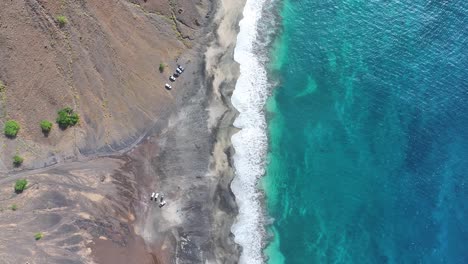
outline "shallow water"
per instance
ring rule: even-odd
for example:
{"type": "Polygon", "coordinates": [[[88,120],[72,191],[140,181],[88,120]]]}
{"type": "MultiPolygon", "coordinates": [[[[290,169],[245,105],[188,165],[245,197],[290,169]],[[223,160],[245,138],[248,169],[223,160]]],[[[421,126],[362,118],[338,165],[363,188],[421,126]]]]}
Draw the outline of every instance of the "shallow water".
{"type": "Polygon", "coordinates": [[[285,0],[282,7],[282,30],[272,55],[273,61],[270,78],[280,82],[268,104],[269,148],[267,174],[263,183],[267,196],[268,211],[275,220],[270,229],[276,238],[266,251],[270,264],[283,263],[468,263],[468,202],[468,2],[463,0],[445,1],[405,0],[401,1],[315,0],[285,0]]]}

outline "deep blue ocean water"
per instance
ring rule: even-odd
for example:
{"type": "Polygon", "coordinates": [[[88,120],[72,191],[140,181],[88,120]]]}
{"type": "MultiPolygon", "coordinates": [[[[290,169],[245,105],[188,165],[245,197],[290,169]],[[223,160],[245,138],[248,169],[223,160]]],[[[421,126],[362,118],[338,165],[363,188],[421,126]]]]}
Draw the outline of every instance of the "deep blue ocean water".
{"type": "Polygon", "coordinates": [[[271,264],[286,263],[468,263],[468,0],[366,0],[283,0],[281,13],[282,27],[273,51],[270,78],[279,83],[268,103],[269,148],[267,173],[263,182],[266,195],[268,212],[274,220],[269,230],[276,235],[266,252],[271,264]]]}

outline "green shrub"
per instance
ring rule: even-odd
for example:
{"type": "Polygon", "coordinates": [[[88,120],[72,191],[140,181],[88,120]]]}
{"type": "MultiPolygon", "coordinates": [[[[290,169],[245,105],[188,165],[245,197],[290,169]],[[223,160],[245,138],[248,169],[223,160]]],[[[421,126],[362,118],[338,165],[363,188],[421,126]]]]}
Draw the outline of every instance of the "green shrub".
{"type": "Polygon", "coordinates": [[[58,116],[56,120],[60,128],[65,129],[69,127],[69,126],[73,126],[77,124],[79,121],[79,116],[78,114],[73,112],[73,109],[69,107],[66,107],[58,111],[58,116]]]}
{"type": "Polygon", "coordinates": [[[4,132],[7,137],[13,138],[16,137],[17,134],[20,128],[19,124],[14,120],[9,120],[5,123],[4,132]]]}
{"type": "Polygon", "coordinates": [[[21,156],[17,155],[16,154],[13,158],[13,165],[17,167],[21,166],[24,160],[21,156]]]}
{"type": "Polygon", "coordinates": [[[164,72],[165,68],[165,64],[161,63],[160,62],[159,69],[159,70],[162,74],[164,72]]]}
{"type": "Polygon", "coordinates": [[[18,209],[16,204],[14,204],[9,208],[13,211],[16,211],[18,209]]]}
{"type": "Polygon", "coordinates": [[[41,126],[42,131],[44,134],[48,134],[50,132],[53,125],[50,121],[46,120],[42,120],[40,123],[40,128],[41,126]]]}
{"type": "Polygon", "coordinates": [[[65,26],[68,22],[68,20],[66,16],[62,15],[58,15],[56,18],[57,21],[60,27],[61,27],[65,26]]]}
{"type": "Polygon", "coordinates": [[[27,181],[26,179],[20,179],[16,181],[15,185],[14,189],[15,187],[15,192],[19,193],[23,191],[26,187],[28,182],[27,181]]]}
{"type": "Polygon", "coordinates": [[[43,238],[43,234],[39,232],[40,233],[36,233],[34,236],[35,240],[41,240],[39,239],[43,238]]]}
{"type": "Polygon", "coordinates": [[[76,113],[72,113],[70,116],[70,122],[71,126],[73,126],[77,124],[79,120],[79,115],[76,113]]]}

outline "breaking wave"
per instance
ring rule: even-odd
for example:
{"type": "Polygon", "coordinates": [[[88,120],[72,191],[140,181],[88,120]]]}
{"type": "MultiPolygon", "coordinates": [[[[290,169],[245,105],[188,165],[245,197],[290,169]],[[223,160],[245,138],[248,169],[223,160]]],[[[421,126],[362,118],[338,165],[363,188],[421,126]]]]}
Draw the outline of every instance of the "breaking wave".
{"type": "Polygon", "coordinates": [[[243,12],[243,18],[240,22],[240,28],[234,53],[234,60],[240,64],[240,75],[237,81],[231,100],[233,105],[240,113],[234,124],[240,131],[231,137],[235,153],[233,157],[236,175],[231,185],[231,189],[236,197],[236,201],[239,207],[239,214],[231,230],[235,236],[235,242],[242,246],[243,250],[240,259],[240,264],[255,264],[264,262],[262,251],[264,230],[263,223],[263,214],[261,202],[261,193],[257,187],[258,180],[265,174],[265,157],[267,150],[267,129],[264,111],[264,106],[268,97],[268,87],[267,74],[264,62],[256,52],[256,44],[259,40],[259,21],[262,16],[262,11],[267,0],[247,0],[243,12]]]}

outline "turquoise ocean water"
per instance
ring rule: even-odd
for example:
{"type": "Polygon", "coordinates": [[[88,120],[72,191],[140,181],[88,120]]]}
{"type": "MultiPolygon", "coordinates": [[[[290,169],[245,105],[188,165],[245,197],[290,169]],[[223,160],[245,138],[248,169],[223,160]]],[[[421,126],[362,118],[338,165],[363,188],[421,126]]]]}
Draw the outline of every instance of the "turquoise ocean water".
{"type": "Polygon", "coordinates": [[[261,185],[265,189],[268,213],[274,220],[268,230],[275,236],[265,251],[271,263],[468,263],[468,1],[462,0],[284,0],[281,5],[281,30],[273,49],[269,78],[279,82],[267,104],[268,141],[269,146],[267,171],[261,185]]]}

